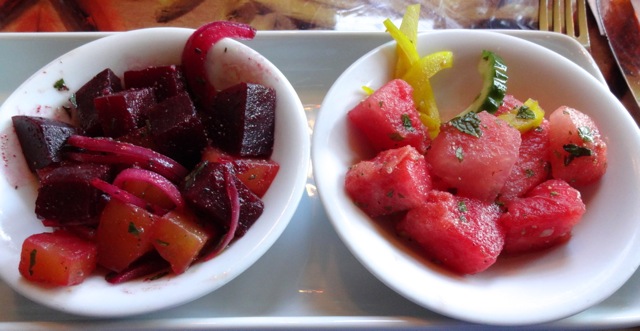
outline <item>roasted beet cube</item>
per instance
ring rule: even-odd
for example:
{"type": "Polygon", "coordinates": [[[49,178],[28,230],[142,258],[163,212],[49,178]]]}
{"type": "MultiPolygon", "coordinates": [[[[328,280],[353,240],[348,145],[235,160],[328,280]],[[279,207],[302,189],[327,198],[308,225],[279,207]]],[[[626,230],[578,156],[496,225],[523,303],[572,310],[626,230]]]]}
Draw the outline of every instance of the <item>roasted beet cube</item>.
{"type": "Polygon", "coordinates": [[[141,127],[133,130],[129,133],[125,135],[119,136],[116,140],[132,144],[150,149],[154,151],[158,149],[153,140],[149,132],[149,129],[146,125],[141,127]]]}
{"type": "Polygon", "coordinates": [[[90,163],[80,163],[63,165],[52,170],[41,178],[35,209],[36,214],[39,218],[54,220],[66,224],[85,224],[97,221],[100,212],[104,205],[104,195],[89,183],[94,177],[107,181],[111,179],[111,170],[110,166],[90,163]]]}
{"type": "Polygon", "coordinates": [[[144,88],[140,89],[130,89],[115,93],[94,98],[94,104],[102,129],[104,136],[111,137],[118,137],[126,134],[143,125],[147,117],[147,110],[153,106],[156,102],[155,94],[152,88],[144,88]]]}
{"type": "Polygon", "coordinates": [[[102,128],[94,104],[94,99],[99,96],[111,94],[122,90],[122,84],[120,78],[116,76],[114,72],[109,69],[105,69],[95,76],[78,90],[74,95],[75,101],[72,102],[72,115],[86,135],[93,136],[98,136],[102,135],[102,128]]]}
{"type": "Polygon", "coordinates": [[[211,114],[204,114],[208,132],[214,144],[229,153],[241,156],[262,157],[270,156],[272,152],[274,139],[276,95],[273,89],[257,84],[241,83],[221,91],[216,96],[211,114]]]}
{"type": "Polygon", "coordinates": [[[61,161],[61,155],[60,151],[68,137],[76,133],[76,129],[71,125],[63,122],[41,117],[19,115],[12,117],[12,122],[29,168],[33,171],[57,163],[61,161]]]}
{"type": "Polygon", "coordinates": [[[199,160],[201,151],[207,144],[206,134],[192,102],[188,95],[182,94],[165,100],[159,103],[150,109],[148,122],[151,136],[158,149],[159,152],[168,156],[188,167],[195,165],[199,160]]]}
{"type": "Polygon", "coordinates": [[[124,83],[127,89],[136,88],[153,88],[155,92],[158,101],[162,101],[168,98],[181,94],[186,94],[185,82],[181,66],[171,65],[161,66],[149,67],[145,69],[126,71],[124,74],[124,83]]]}
{"type": "MultiPolygon", "coordinates": [[[[232,164],[226,163],[215,163],[204,161],[198,165],[192,173],[187,178],[181,187],[181,191],[185,200],[189,205],[206,218],[212,219],[220,225],[228,228],[231,217],[231,203],[227,191],[225,179],[225,171],[234,172],[232,164]]],[[[235,234],[236,237],[242,237],[263,212],[264,206],[260,198],[250,191],[234,174],[232,177],[238,192],[240,203],[240,211],[239,224],[235,234]]]]}

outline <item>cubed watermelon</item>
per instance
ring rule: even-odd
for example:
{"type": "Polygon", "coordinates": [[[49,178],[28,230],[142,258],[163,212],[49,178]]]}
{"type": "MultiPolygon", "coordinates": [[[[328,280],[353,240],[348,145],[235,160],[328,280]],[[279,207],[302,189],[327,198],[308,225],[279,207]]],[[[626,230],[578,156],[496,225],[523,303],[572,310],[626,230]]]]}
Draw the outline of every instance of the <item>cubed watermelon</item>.
{"type": "Polygon", "coordinates": [[[400,79],[395,79],[385,84],[351,110],[348,114],[348,119],[367,139],[375,151],[379,152],[385,150],[411,145],[421,153],[426,151],[430,140],[425,127],[420,120],[413,98],[413,88],[406,82],[400,79]]]}
{"type": "Polygon", "coordinates": [[[581,199],[580,192],[573,188],[566,182],[562,180],[551,179],[544,182],[535,187],[522,198],[517,198],[505,204],[506,212],[500,217],[499,222],[506,234],[504,252],[506,254],[518,254],[540,250],[560,244],[570,239],[572,229],[580,220],[585,211],[585,206],[581,199]]]}
{"type": "Polygon", "coordinates": [[[391,149],[380,153],[371,160],[361,161],[348,169],[345,180],[345,187],[348,194],[356,204],[367,214],[372,217],[392,214],[396,212],[408,210],[419,205],[425,198],[427,193],[431,188],[431,180],[424,157],[413,146],[406,146],[395,149],[391,149]]]}
{"type": "Polygon", "coordinates": [[[573,108],[562,106],[555,110],[549,117],[550,125],[551,169],[553,178],[565,180],[572,185],[587,185],[600,179],[606,171],[607,163],[607,146],[603,139],[598,128],[593,120],[587,115],[573,108]]]}
{"type": "Polygon", "coordinates": [[[450,270],[462,274],[474,274],[485,270],[494,264],[502,250],[504,243],[504,239],[502,231],[496,222],[500,214],[500,210],[496,204],[485,202],[475,199],[459,197],[447,192],[431,190],[423,204],[409,211],[405,217],[397,225],[397,231],[402,235],[417,243],[424,251],[427,258],[441,264],[450,270]]]}
{"type": "Polygon", "coordinates": [[[488,201],[492,201],[502,189],[517,159],[521,140],[520,132],[493,115],[484,111],[477,114],[471,113],[448,122],[442,126],[440,134],[432,141],[430,149],[426,155],[427,162],[431,165],[432,175],[439,177],[443,183],[456,190],[459,195],[488,201]]]}
{"type": "Polygon", "coordinates": [[[550,174],[550,163],[549,124],[548,120],[544,120],[540,126],[534,129],[528,131],[522,135],[522,142],[519,151],[519,156],[507,180],[500,193],[500,201],[506,201],[521,196],[531,189],[549,178],[550,174]]]}

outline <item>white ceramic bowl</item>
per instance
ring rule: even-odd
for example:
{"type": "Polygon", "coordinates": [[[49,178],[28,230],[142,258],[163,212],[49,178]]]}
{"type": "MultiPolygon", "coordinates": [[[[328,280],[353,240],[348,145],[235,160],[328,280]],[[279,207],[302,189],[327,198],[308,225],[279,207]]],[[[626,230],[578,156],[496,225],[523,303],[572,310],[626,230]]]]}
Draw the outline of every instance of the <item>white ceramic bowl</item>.
{"type": "Polygon", "coordinates": [[[101,70],[108,67],[121,77],[124,71],[130,69],[141,69],[147,66],[179,63],[183,46],[193,30],[176,28],[154,28],[115,34],[82,46],[56,59],[33,75],[14,92],[0,108],[0,131],[2,135],[2,147],[3,163],[0,184],[0,266],[0,277],[16,291],[37,302],[62,311],[83,315],[104,317],[132,315],[174,306],[196,299],[222,286],[246,270],[268,250],[284,230],[294,213],[301,198],[308,174],[310,142],[305,114],[301,102],[285,76],[265,58],[241,43],[230,39],[223,40],[216,44],[214,52],[233,52],[237,54],[222,66],[234,67],[238,81],[245,80],[245,73],[251,74],[253,82],[260,82],[275,89],[277,94],[275,141],[272,159],[278,162],[281,168],[271,187],[263,199],[265,207],[263,214],[243,237],[232,244],[219,256],[207,262],[194,265],[183,274],[150,281],[133,281],[118,285],[110,285],[99,275],[92,276],[80,285],[61,288],[48,288],[27,282],[17,273],[21,244],[28,235],[46,230],[34,214],[36,184],[34,176],[30,174],[19,149],[19,145],[11,124],[11,116],[21,114],[54,117],[65,116],[62,107],[71,92],[60,92],[53,88],[53,83],[62,78],[71,91],[75,91],[101,70]]]}
{"type": "Polygon", "coordinates": [[[640,136],[638,128],[626,110],[605,86],[584,70],[564,57],[537,45],[520,39],[489,31],[450,30],[426,33],[419,36],[418,49],[421,55],[448,49],[454,53],[453,67],[437,74],[431,82],[443,118],[449,119],[470,104],[480,90],[481,82],[477,67],[482,49],[493,50],[502,56],[508,65],[508,92],[523,100],[530,98],[537,99],[548,114],[561,105],[568,105],[583,111],[595,119],[608,144],[608,171],[600,183],[582,192],[588,209],[580,224],[575,227],[572,239],[565,245],[540,253],[517,258],[501,259],[485,272],[471,276],[455,276],[418,258],[406,249],[400,241],[378,226],[350,201],[344,190],[344,178],[348,167],[361,159],[352,132],[348,129],[346,115],[363,97],[361,86],[366,85],[375,89],[391,79],[395,53],[395,42],[388,43],[365,55],[346,70],[327,93],[316,120],[312,145],[312,165],[320,197],[338,234],[361,263],[385,284],[407,298],[433,311],[455,318],[473,322],[506,325],[541,323],[558,319],[577,313],[603,300],[615,292],[634,272],[640,263],[640,186],[640,136]]]}

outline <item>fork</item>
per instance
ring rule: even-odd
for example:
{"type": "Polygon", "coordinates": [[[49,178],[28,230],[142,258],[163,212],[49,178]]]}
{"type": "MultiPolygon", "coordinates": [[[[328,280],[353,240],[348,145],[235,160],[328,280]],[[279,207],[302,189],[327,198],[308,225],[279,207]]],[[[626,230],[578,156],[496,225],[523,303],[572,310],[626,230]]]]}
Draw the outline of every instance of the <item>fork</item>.
{"type": "Polygon", "coordinates": [[[551,31],[563,33],[574,38],[585,47],[589,48],[590,44],[587,25],[586,0],[575,0],[577,4],[577,13],[575,17],[577,17],[577,30],[575,29],[574,15],[574,0],[543,0],[539,0],[539,29],[542,31],[551,31]],[[551,7],[551,15],[549,12],[549,7],[551,7]]]}

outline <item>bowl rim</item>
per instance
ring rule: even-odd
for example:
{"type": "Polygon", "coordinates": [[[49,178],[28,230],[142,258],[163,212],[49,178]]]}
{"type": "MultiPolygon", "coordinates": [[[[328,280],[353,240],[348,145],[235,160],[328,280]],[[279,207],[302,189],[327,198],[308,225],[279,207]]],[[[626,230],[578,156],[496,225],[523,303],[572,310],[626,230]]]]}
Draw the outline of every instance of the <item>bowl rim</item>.
{"type": "MultiPolygon", "coordinates": [[[[339,211],[345,206],[336,203],[336,199],[343,198],[345,192],[336,193],[334,186],[344,180],[344,170],[338,161],[329,158],[344,158],[347,152],[341,149],[333,152],[339,156],[331,155],[326,146],[330,146],[330,135],[345,128],[331,127],[339,121],[334,118],[336,113],[343,115],[354,103],[343,107],[335,105],[345,95],[333,96],[345,88],[346,77],[366,62],[384,63],[381,59],[371,60],[383,52],[391,52],[395,45],[395,41],[390,41],[372,50],[351,64],[336,80],[327,93],[317,116],[312,143],[312,165],[320,198],[327,211],[327,215],[338,235],[358,261],[378,279],[406,298],[426,308],[451,317],[478,323],[516,325],[542,323],[570,316],[598,303],[611,295],[629,279],[640,264],[640,254],[625,251],[624,254],[631,262],[615,276],[615,281],[601,285],[604,289],[594,296],[584,297],[582,302],[570,307],[541,308],[542,311],[534,316],[512,316],[482,315],[477,312],[468,312],[456,310],[455,303],[442,297],[442,292],[427,299],[415,293],[389,275],[379,261],[373,261],[372,253],[366,253],[351,231],[363,229],[349,218],[369,218],[351,203],[348,212],[339,211]],[[332,171],[339,174],[331,174],[332,171]]],[[[552,51],[534,43],[494,31],[472,30],[453,30],[430,31],[418,34],[418,51],[428,49],[435,51],[431,46],[420,48],[430,38],[436,38],[454,40],[464,35],[475,38],[490,38],[495,42],[510,42],[513,49],[522,46],[532,47],[554,61],[558,61],[578,72],[585,73],[580,77],[602,90],[602,82],[571,61],[552,51]]],[[[602,93],[607,93],[615,108],[624,112],[620,114],[629,124],[623,130],[634,130],[635,134],[630,138],[635,144],[639,143],[637,126],[620,102],[608,90],[602,93]]],[[[375,250],[378,254],[388,254],[386,261],[403,258],[399,252],[383,252],[375,250]]],[[[631,236],[630,241],[639,242],[638,238],[631,236]]],[[[370,243],[379,244],[378,240],[370,243]]],[[[409,276],[402,278],[407,281],[409,276]]],[[[363,238],[359,232],[358,238],[363,238]]]]}
{"type": "MultiPolygon", "coordinates": [[[[274,156],[286,161],[285,168],[272,184],[277,186],[263,197],[266,202],[263,214],[254,225],[257,230],[248,232],[242,239],[235,242],[220,255],[212,260],[194,265],[181,275],[160,279],[158,283],[146,283],[142,280],[116,285],[108,285],[101,276],[94,274],[82,284],[70,287],[50,288],[22,280],[17,271],[17,259],[10,254],[19,255],[20,243],[12,242],[13,238],[5,233],[0,240],[0,260],[16,266],[0,272],[0,278],[11,287],[24,296],[47,307],[78,315],[96,317],[120,317],[140,314],[172,307],[194,300],[216,290],[241,274],[262,257],[280,236],[291,220],[303,195],[310,163],[310,140],[304,108],[295,90],[283,73],[265,57],[259,54],[277,84],[277,114],[288,114],[276,116],[276,145],[287,152],[279,152],[274,148],[274,156]],[[128,299],[121,302],[112,302],[108,296],[100,300],[95,300],[90,288],[97,285],[101,288],[95,295],[110,293],[121,299],[128,299]],[[157,294],[142,302],[134,298],[144,296],[141,292],[157,294]],[[188,284],[188,290],[178,291],[174,288],[181,283],[188,284]],[[295,137],[296,143],[288,143],[284,132],[286,128],[286,135],[295,137]],[[77,299],[83,292],[87,300],[77,299]],[[169,294],[158,298],[158,292],[169,294]],[[259,221],[271,217],[269,222],[259,221]],[[101,307],[99,302],[107,304],[101,307]],[[130,294],[139,293],[138,297],[130,294]]],[[[25,80],[0,106],[0,115],[7,123],[4,129],[11,130],[10,116],[22,112],[19,102],[36,80],[49,73],[58,73],[61,69],[70,68],[79,57],[95,56],[103,50],[118,46],[125,41],[137,41],[144,47],[156,43],[167,47],[167,53],[174,53],[174,48],[181,48],[194,30],[186,28],[155,27],[110,34],[82,45],[52,60],[25,80]]],[[[225,38],[226,45],[258,54],[243,42],[225,38]]],[[[13,186],[7,178],[7,174],[3,172],[2,188],[13,191],[13,186]]],[[[3,195],[3,201],[0,205],[0,219],[6,218],[4,205],[7,197],[3,195]]],[[[33,193],[19,192],[18,201],[33,193]]],[[[102,69],[115,61],[102,59],[100,63],[107,63],[102,69]]],[[[126,61],[120,53],[116,61],[126,61]]]]}

